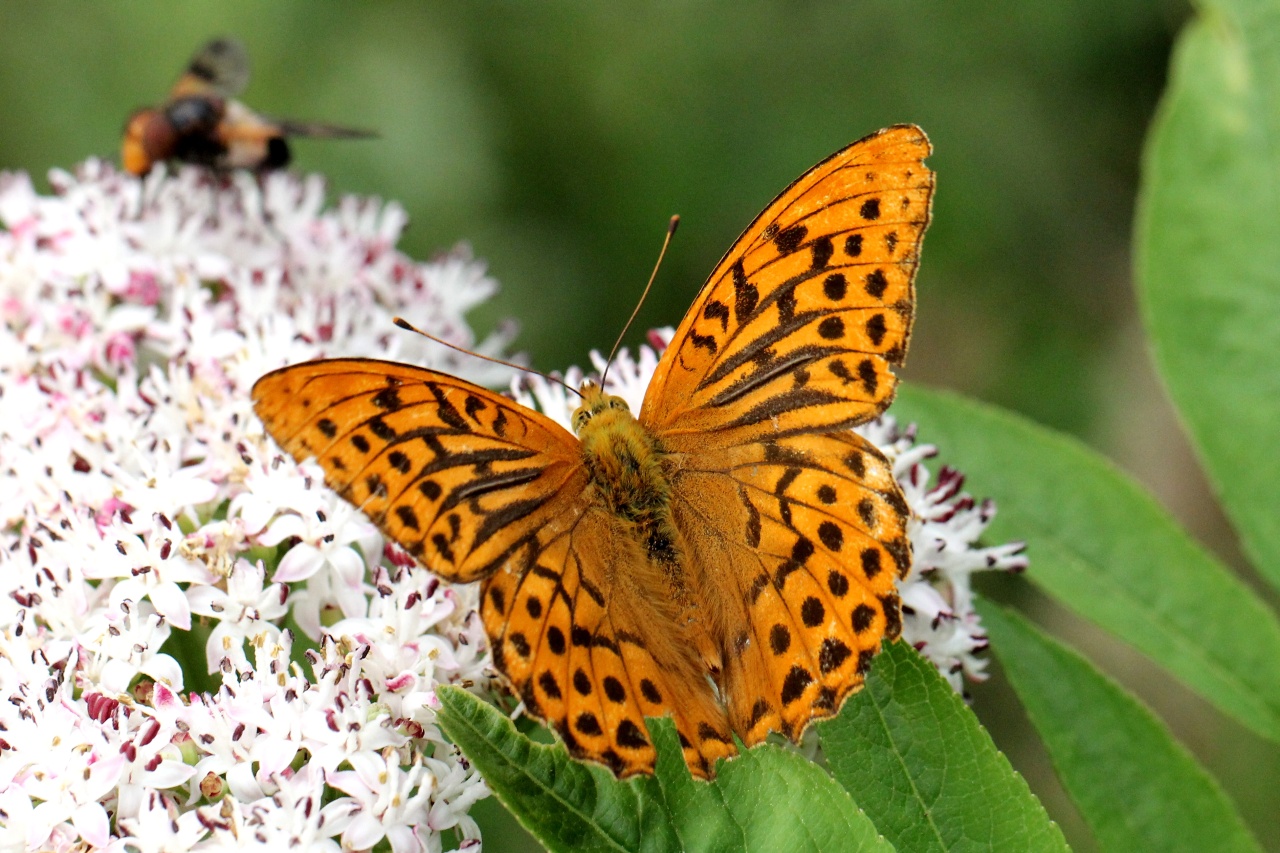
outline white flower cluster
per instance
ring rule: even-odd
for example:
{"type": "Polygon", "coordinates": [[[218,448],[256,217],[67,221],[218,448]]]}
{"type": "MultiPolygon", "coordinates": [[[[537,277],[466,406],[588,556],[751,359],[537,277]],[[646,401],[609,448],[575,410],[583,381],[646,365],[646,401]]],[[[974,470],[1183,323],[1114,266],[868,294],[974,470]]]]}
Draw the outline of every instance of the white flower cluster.
{"type": "Polygon", "coordinates": [[[0,175],[0,578],[0,849],[164,851],[246,848],[436,851],[450,838],[476,848],[479,832],[467,811],[488,789],[434,725],[435,686],[446,683],[485,688],[487,656],[473,588],[444,585],[384,541],[366,518],[322,486],[322,472],[278,455],[251,411],[249,388],[269,369],[323,355],[383,356],[435,366],[489,384],[506,380],[509,372],[393,329],[391,318],[401,312],[441,338],[482,351],[504,351],[506,333],[476,344],[463,315],[496,287],[464,250],[419,264],[395,249],[406,216],[396,205],[347,197],[328,209],[321,179],[286,174],[214,176],[193,168],[136,179],[90,160],[75,174],[53,173],[54,195],[38,195],[25,174],[0,175]]]}
{"type": "MultiPolygon", "coordinates": [[[[898,586],[903,605],[903,637],[938,668],[957,692],[963,692],[963,679],[984,680],[986,660],[976,655],[989,645],[973,603],[970,578],[974,571],[996,569],[1018,572],[1028,567],[1022,542],[981,548],[977,543],[996,511],[990,499],[979,504],[962,490],[964,475],[944,466],[933,486],[923,461],[937,454],[935,446],[916,444],[914,427],[901,431],[892,416],[887,415],[855,429],[888,456],[912,514],[907,532],[913,548],[913,568],[898,586]]],[[[607,373],[605,390],[626,400],[633,412],[638,413],[661,354],[674,332],[669,328],[650,331],[650,346],[640,346],[636,357],[621,349],[607,373]]],[[[567,428],[579,401],[560,386],[536,376],[520,376],[512,379],[511,394],[523,404],[538,409],[567,428]]],[[[565,383],[576,388],[586,376],[579,367],[571,367],[564,375],[565,383]]],[[[594,350],[590,354],[596,380],[606,367],[605,359],[594,350]]]]}
{"type": "Polygon", "coordinates": [[[963,692],[964,677],[977,682],[985,679],[986,659],[976,655],[989,645],[973,603],[971,574],[983,570],[1023,571],[1029,566],[1022,541],[982,547],[977,543],[997,511],[990,498],[978,503],[963,490],[964,474],[943,465],[934,484],[924,461],[938,454],[935,446],[916,443],[915,425],[901,430],[892,415],[885,416],[855,429],[892,459],[895,478],[899,481],[912,514],[907,531],[913,550],[913,568],[899,586],[904,618],[903,637],[938,668],[957,692],[963,692]]]}
{"type": "MultiPolygon", "coordinates": [[[[53,173],[54,195],[39,195],[22,173],[0,178],[0,522],[0,849],[166,851],[244,848],[439,851],[449,835],[466,849],[479,847],[479,830],[467,812],[488,788],[435,726],[435,687],[447,683],[486,691],[490,674],[473,586],[445,585],[383,539],[364,516],[323,486],[321,469],[280,456],[252,412],[249,389],[268,370],[323,355],[377,356],[424,364],[492,385],[509,380],[510,371],[392,329],[399,312],[441,338],[489,354],[506,350],[510,329],[477,343],[463,317],[496,286],[462,249],[422,264],[395,249],[406,219],[396,205],[347,197],[328,209],[321,179],[287,174],[214,176],[193,167],[137,179],[90,160],[75,174],[53,173]]],[[[994,509],[960,493],[962,478],[945,467],[932,487],[922,461],[934,452],[885,419],[862,430],[892,458],[915,518],[910,529],[917,565],[902,586],[906,636],[960,688],[962,676],[981,677],[985,640],[970,598],[969,575],[977,569],[1025,567],[1020,546],[975,547],[994,509]]],[[[670,331],[614,363],[608,387],[637,409],[670,331]]],[[[536,377],[514,387],[516,396],[566,424],[575,403],[536,377]]]]}

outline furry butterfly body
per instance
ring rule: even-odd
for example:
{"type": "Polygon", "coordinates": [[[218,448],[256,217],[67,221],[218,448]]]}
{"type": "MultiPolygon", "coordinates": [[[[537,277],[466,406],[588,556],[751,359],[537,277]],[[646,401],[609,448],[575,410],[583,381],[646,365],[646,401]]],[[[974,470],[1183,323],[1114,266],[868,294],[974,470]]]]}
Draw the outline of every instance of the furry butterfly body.
{"type": "Polygon", "coordinates": [[[884,456],[848,428],[878,416],[893,398],[893,366],[905,357],[913,310],[913,279],[934,188],[927,140],[918,128],[899,125],[860,140],[810,170],[767,207],[714,270],[662,357],[638,415],[594,384],[585,383],[571,434],[547,417],[483,388],[435,371],[375,360],[343,359],[296,365],[265,375],[254,388],[255,406],[271,434],[296,458],[316,457],[330,483],[429,568],[451,581],[482,581],[481,611],[497,668],[534,716],[551,724],[575,756],[604,764],[621,776],[652,772],[656,758],[643,718],[672,714],[688,766],[696,777],[712,777],[717,759],[736,753],[735,735],[751,747],[773,730],[797,740],[810,721],[833,715],[862,682],[881,640],[898,636],[902,622],[894,582],[910,567],[906,505],[884,456]]]}

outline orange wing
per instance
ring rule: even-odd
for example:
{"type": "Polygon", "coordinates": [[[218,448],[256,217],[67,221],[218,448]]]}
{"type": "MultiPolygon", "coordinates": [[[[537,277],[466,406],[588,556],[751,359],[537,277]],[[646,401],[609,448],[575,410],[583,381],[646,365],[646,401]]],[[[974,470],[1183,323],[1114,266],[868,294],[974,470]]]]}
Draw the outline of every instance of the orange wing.
{"type": "Polygon", "coordinates": [[[673,520],[687,543],[690,585],[704,592],[707,616],[700,621],[719,648],[721,667],[718,677],[733,730],[750,745],[774,729],[796,740],[811,720],[832,715],[858,686],[883,638],[897,637],[902,622],[894,581],[910,567],[906,504],[883,455],[847,428],[874,418],[889,405],[897,382],[890,368],[904,360],[913,317],[913,282],[935,180],[923,160],[932,150],[922,130],[900,125],[871,135],[823,161],[791,185],[759,216],[721,261],[674,336],[646,393],[640,418],[670,455],[673,520]]]}
{"type": "Polygon", "coordinates": [[[555,726],[572,755],[606,765],[619,777],[653,772],[656,754],[645,728],[644,718],[672,714],[691,773],[704,779],[713,776],[715,761],[736,751],[724,714],[692,645],[684,641],[687,619],[667,593],[669,582],[623,522],[583,494],[582,501],[546,526],[540,552],[531,550],[486,581],[481,609],[497,666],[506,674],[531,715],[555,726]]]}
{"type": "Polygon", "coordinates": [[[800,435],[677,457],[672,517],[686,538],[690,564],[699,574],[701,587],[715,592],[707,598],[725,660],[720,679],[732,728],[750,747],[775,730],[797,741],[811,720],[834,715],[849,695],[858,689],[883,638],[895,639],[901,631],[901,616],[894,582],[909,569],[908,512],[887,460],[867,441],[849,431],[824,435],[800,435]]]}
{"type": "Polygon", "coordinates": [[[640,419],[658,434],[696,433],[703,446],[737,444],[767,435],[837,430],[871,420],[891,403],[896,381],[889,368],[905,358],[913,315],[913,283],[921,239],[929,221],[934,175],[921,161],[932,151],[924,133],[915,126],[896,126],[871,135],[834,154],[798,179],[761,213],[720,262],[682,322],[647,391],[640,419]]]}
{"type": "Polygon", "coordinates": [[[277,443],[299,460],[314,456],[324,469],[328,485],[367,514],[387,534],[436,573],[453,582],[471,582],[494,573],[523,548],[536,547],[538,530],[569,507],[586,482],[576,439],[551,419],[486,389],[435,371],[370,359],[342,359],[304,363],[274,371],[259,379],[252,390],[256,411],[277,443]]]}

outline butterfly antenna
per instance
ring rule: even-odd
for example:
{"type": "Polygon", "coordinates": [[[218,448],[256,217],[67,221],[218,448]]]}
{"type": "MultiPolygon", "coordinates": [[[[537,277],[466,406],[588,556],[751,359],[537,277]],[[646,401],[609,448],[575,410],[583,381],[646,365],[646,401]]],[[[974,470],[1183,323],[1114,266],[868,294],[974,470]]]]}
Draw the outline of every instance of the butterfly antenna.
{"type": "Polygon", "coordinates": [[[606,367],[601,377],[600,387],[604,388],[604,382],[615,355],[626,333],[635,319],[651,288],[671,240],[679,224],[679,215],[673,215],[669,222],[667,233],[658,258],[647,284],[641,296],[613,346],[606,362],[606,367]]]}
{"type": "Polygon", "coordinates": [[[442,345],[464,354],[508,367],[518,371],[537,375],[552,383],[560,385],[572,393],[582,398],[581,392],[560,379],[537,370],[508,361],[476,352],[445,340],[417,328],[399,316],[393,318],[393,323],[402,329],[413,332],[442,345]]]}

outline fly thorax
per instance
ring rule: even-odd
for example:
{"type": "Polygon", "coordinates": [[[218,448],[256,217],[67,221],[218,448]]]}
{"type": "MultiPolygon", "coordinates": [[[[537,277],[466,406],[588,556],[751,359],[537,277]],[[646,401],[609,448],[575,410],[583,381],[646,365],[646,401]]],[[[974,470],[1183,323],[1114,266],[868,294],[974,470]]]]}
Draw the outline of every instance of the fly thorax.
{"type": "Polygon", "coordinates": [[[647,526],[668,516],[670,487],[662,465],[662,450],[650,432],[637,421],[623,399],[605,394],[596,386],[587,383],[583,387],[584,404],[573,414],[573,425],[579,439],[584,462],[596,487],[611,510],[620,517],[647,526]]]}

